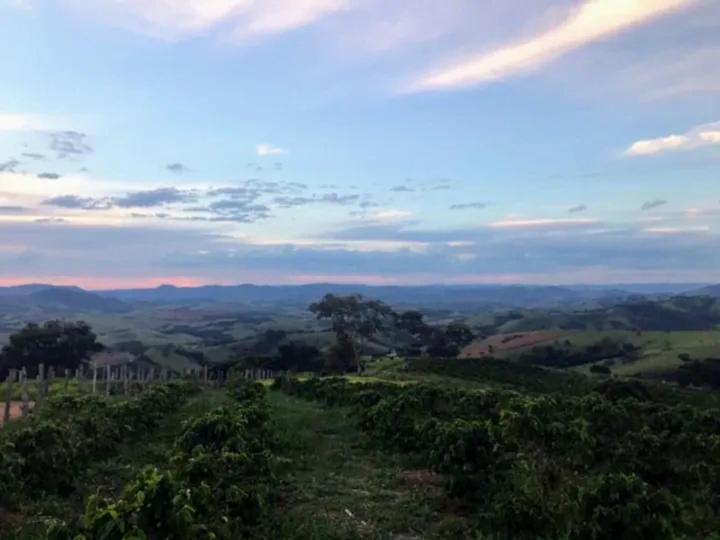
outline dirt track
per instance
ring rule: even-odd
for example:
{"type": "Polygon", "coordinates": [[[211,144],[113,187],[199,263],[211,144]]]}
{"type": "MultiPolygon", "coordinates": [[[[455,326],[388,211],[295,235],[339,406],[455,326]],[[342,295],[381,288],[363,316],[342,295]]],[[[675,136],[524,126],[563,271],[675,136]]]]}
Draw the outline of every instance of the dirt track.
{"type": "MultiPolygon", "coordinates": [[[[21,417],[21,401],[11,401],[10,416],[11,420],[21,417]]],[[[4,419],[5,403],[0,403],[0,425],[3,425],[4,419]]],[[[34,404],[30,401],[30,406],[31,410],[34,404]]]]}

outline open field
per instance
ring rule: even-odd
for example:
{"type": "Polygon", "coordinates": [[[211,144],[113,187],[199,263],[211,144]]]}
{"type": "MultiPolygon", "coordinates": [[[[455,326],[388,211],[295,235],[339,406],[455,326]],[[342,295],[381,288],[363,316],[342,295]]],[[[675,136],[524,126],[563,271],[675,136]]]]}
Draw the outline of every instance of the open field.
{"type": "MultiPolygon", "coordinates": [[[[675,369],[682,364],[679,354],[688,354],[694,359],[720,357],[720,330],[698,331],[649,331],[637,332],[621,330],[607,331],[543,331],[520,333],[501,334],[477,341],[462,350],[460,357],[467,358],[489,356],[511,360],[535,347],[558,344],[563,345],[568,344],[573,347],[586,347],[605,339],[631,344],[639,348],[638,359],[626,362],[617,362],[611,366],[613,373],[627,376],[675,369]]],[[[575,369],[586,371],[590,364],[575,369]]]]}

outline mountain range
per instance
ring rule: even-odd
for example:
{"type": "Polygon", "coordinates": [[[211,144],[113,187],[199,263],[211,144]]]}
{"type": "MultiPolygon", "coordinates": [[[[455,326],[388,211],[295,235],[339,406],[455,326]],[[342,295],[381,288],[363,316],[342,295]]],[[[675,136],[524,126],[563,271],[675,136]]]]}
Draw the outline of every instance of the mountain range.
{"type": "Polygon", "coordinates": [[[338,284],[280,285],[275,286],[246,284],[224,286],[212,285],[193,287],[179,287],[165,285],[154,288],[89,291],[76,287],[64,287],[42,284],[28,284],[14,287],[0,287],[0,310],[27,307],[56,310],[119,312],[130,310],[136,304],[166,304],[217,303],[255,306],[304,308],[327,293],[342,295],[357,293],[382,300],[392,305],[430,309],[449,309],[461,311],[484,309],[600,306],[640,298],[657,299],[675,295],[720,297],[720,285],[668,284],[588,286],[477,285],[378,286],[338,284]]]}

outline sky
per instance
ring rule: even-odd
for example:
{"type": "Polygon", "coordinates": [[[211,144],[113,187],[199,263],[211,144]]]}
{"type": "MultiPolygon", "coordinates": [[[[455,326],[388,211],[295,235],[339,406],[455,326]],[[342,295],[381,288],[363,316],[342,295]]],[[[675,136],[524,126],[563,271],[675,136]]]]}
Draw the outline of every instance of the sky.
{"type": "Polygon", "coordinates": [[[32,282],[78,285],[89,289],[218,283],[529,284],[720,282],[720,5],[716,0],[155,0],[0,0],[0,286],[32,282]]]}

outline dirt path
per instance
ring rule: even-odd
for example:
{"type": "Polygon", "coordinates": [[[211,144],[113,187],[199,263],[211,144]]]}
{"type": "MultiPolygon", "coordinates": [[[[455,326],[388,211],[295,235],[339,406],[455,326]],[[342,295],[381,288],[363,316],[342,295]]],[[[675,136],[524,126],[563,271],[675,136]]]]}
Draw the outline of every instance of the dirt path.
{"type": "MultiPolygon", "coordinates": [[[[10,401],[10,421],[22,417],[22,402],[18,401],[10,401]]],[[[0,426],[4,423],[4,419],[5,403],[0,403],[0,426]]],[[[30,410],[34,406],[34,402],[29,402],[30,410]]]]}

